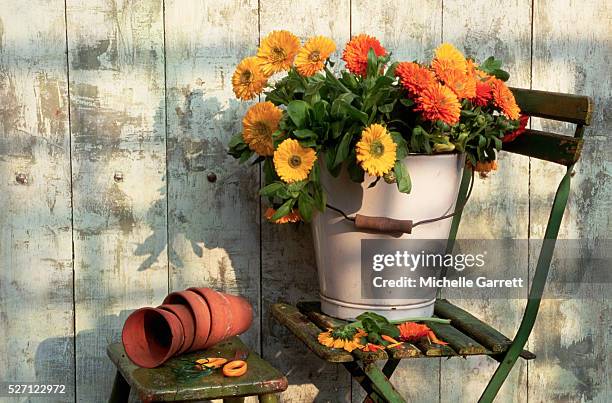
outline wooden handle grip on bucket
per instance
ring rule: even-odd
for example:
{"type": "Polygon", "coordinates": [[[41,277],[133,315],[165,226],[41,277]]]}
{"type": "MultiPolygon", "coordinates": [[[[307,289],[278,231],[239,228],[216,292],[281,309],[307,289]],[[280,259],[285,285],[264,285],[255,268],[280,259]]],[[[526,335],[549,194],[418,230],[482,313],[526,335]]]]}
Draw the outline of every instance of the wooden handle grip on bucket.
{"type": "Polygon", "coordinates": [[[356,214],[355,217],[355,226],[359,229],[368,230],[386,233],[402,233],[411,234],[413,224],[413,220],[399,220],[386,217],[375,217],[356,214]]]}

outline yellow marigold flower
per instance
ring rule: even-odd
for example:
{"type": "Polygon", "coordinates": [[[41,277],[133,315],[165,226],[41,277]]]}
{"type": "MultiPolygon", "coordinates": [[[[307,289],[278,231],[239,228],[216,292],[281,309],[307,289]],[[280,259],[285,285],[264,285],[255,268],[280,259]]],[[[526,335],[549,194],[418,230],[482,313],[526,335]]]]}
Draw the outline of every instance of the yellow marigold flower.
{"type": "Polygon", "coordinates": [[[417,107],[414,109],[422,112],[424,118],[431,121],[441,120],[449,125],[453,125],[459,122],[460,117],[461,105],[455,93],[445,86],[441,84],[437,83],[423,90],[420,97],[417,98],[417,107]]]}
{"type": "Polygon", "coordinates": [[[492,88],[493,102],[502,112],[505,115],[510,119],[515,120],[519,119],[520,115],[520,109],[516,102],[512,92],[503,81],[496,78],[489,80],[492,88]]]}
{"type": "Polygon", "coordinates": [[[291,139],[285,139],[278,147],[274,154],[273,160],[276,172],[283,181],[289,183],[306,179],[317,158],[314,149],[302,147],[297,140],[291,139]]]}
{"type": "Polygon", "coordinates": [[[439,76],[440,80],[456,94],[459,99],[470,98],[474,98],[476,95],[476,79],[473,75],[467,74],[455,69],[449,69],[441,72],[439,76]]]}
{"type": "MultiPolygon", "coordinates": [[[[286,215],[273,222],[277,224],[293,223],[301,221],[302,219],[297,209],[293,209],[293,211],[286,215]]],[[[276,209],[270,207],[265,211],[265,216],[268,221],[271,221],[272,216],[276,213],[276,209]]]]}
{"type": "Polygon", "coordinates": [[[309,77],[313,75],[324,68],[324,63],[331,54],[335,51],[336,47],[335,43],[330,38],[323,36],[317,36],[308,40],[298,52],[295,62],[296,67],[299,73],[303,76],[309,77]]]}
{"type": "Polygon", "coordinates": [[[282,116],[282,110],[274,105],[271,101],[257,103],[250,107],[243,119],[243,139],[250,149],[262,156],[272,156],[274,152],[273,140],[272,136],[274,132],[278,130],[280,120],[282,116]]]}
{"type": "Polygon", "coordinates": [[[248,100],[252,99],[262,91],[267,82],[267,77],[261,69],[261,63],[259,58],[252,56],[244,59],[240,62],[232,76],[232,82],[233,90],[237,98],[243,100],[248,100]]]}
{"type": "Polygon", "coordinates": [[[467,61],[463,54],[451,44],[447,43],[442,43],[435,51],[435,55],[431,66],[438,76],[441,73],[446,70],[458,70],[464,73],[467,73],[467,61]]]}
{"type": "Polygon", "coordinates": [[[351,352],[356,349],[363,349],[365,346],[361,344],[361,339],[367,335],[362,329],[355,330],[349,327],[343,327],[345,328],[333,329],[329,329],[327,332],[323,332],[318,335],[318,342],[323,345],[332,348],[336,348],[343,349],[349,352],[351,352]]]}
{"type": "Polygon", "coordinates": [[[274,31],[264,38],[261,43],[256,56],[261,60],[261,68],[264,74],[269,75],[282,71],[289,70],[292,65],[300,46],[300,41],[294,34],[284,30],[279,31],[274,31]]]}
{"type": "Polygon", "coordinates": [[[356,157],[362,168],[369,174],[373,176],[382,176],[392,170],[396,160],[396,151],[397,147],[386,128],[379,124],[373,124],[363,130],[360,141],[356,144],[356,157]]]}

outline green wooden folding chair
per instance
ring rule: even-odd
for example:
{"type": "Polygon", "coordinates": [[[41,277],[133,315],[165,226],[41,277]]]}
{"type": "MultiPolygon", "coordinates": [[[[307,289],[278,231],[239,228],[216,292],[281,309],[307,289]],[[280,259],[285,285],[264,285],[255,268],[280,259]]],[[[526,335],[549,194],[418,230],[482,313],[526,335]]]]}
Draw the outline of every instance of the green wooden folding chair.
{"type": "MultiPolygon", "coordinates": [[[[309,347],[313,352],[326,361],[343,364],[353,377],[368,393],[367,401],[384,402],[405,402],[389,380],[401,359],[462,356],[473,355],[487,355],[499,362],[498,367],[481,396],[479,402],[492,402],[518,359],[534,359],[535,355],[523,349],[532,330],[538,313],[562,219],[569,195],[572,170],[580,156],[585,128],[591,121],[593,103],[590,97],[524,89],[512,88],[514,94],[523,114],[577,125],[573,137],[535,130],[528,130],[513,141],[505,144],[503,151],[515,153],[566,166],[567,170],[560,182],[553,202],[535,272],[532,280],[525,312],[515,337],[511,340],[498,331],[467,312],[445,300],[437,299],[435,306],[435,316],[452,320],[450,324],[425,322],[438,335],[450,345],[444,346],[423,342],[414,345],[407,343],[391,351],[364,352],[359,350],[349,353],[343,350],[328,348],[317,343],[317,335],[322,330],[347,324],[321,313],[319,303],[299,303],[296,307],[280,303],[272,306],[272,315],[309,347]],[[387,360],[382,369],[375,364],[381,360],[387,360]]],[[[464,206],[468,195],[473,173],[467,166],[462,177],[456,206],[464,206]]],[[[453,217],[449,238],[448,249],[452,250],[463,211],[459,210],[453,217]]]]}

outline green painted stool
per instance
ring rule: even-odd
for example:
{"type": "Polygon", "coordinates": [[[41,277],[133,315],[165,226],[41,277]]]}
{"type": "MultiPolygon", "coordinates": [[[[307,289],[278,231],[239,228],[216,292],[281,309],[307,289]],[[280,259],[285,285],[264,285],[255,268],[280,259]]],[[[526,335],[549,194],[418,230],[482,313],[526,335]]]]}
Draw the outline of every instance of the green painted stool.
{"type": "Polygon", "coordinates": [[[148,369],[137,366],[129,360],[121,343],[110,344],[107,349],[107,354],[117,369],[110,402],[128,402],[131,387],[135,389],[139,397],[145,402],[168,402],[221,399],[225,402],[241,402],[245,396],[258,396],[260,402],[278,402],[276,394],[286,390],[288,385],[286,377],[255,353],[250,352],[247,359],[248,371],[244,376],[230,378],[223,376],[219,369],[208,375],[194,369],[195,360],[206,357],[219,357],[232,358],[236,350],[249,350],[237,336],[213,346],[209,349],[174,357],[158,368],[148,369]]]}

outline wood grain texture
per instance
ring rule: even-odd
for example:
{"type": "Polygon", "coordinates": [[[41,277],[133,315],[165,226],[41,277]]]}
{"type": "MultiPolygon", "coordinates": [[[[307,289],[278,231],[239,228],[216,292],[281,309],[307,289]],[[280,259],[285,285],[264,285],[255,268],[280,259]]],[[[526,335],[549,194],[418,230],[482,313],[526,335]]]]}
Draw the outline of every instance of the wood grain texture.
{"type": "MultiPolygon", "coordinates": [[[[242,129],[241,119],[249,105],[236,99],[232,90],[231,77],[236,66],[241,59],[255,52],[258,40],[257,25],[257,1],[226,0],[213,2],[201,0],[185,1],[166,1],[166,40],[168,119],[168,182],[170,285],[171,291],[193,286],[206,286],[246,296],[253,305],[256,317],[260,316],[259,204],[258,200],[259,176],[258,169],[247,164],[240,166],[227,152],[227,143],[234,134],[242,129]],[[216,182],[210,182],[207,177],[212,173],[216,175],[216,182]]],[[[242,339],[254,350],[259,350],[259,319],[242,339]]]]}
{"type": "MultiPolygon", "coordinates": [[[[377,37],[386,49],[392,52],[394,59],[402,61],[418,60],[423,61],[429,60],[434,50],[440,43],[442,36],[442,1],[436,0],[419,1],[415,0],[389,0],[373,2],[368,0],[353,0],[351,13],[352,17],[352,34],[356,35],[363,32],[377,37]]],[[[440,361],[432,359],[401,361],[392,378],[393,384],[408,401],[418,401],[423,403],[440,401],[438,390],[440,361]],[[428,379],[424,383],[423,378],[428,379]]],[[[352,382],[353,402],[361,402],[366,395],[358,383],[352,382]]]]}
{"type": "Polygon", "coordinates": [[[74,220],[74,262],[75,268],[77,400],[91,402],[104,400],[112,385],[113,368],[104,351],[109,342],[118,340],[123,322],[131,309],[160,304],[168,288],[167,259],[165,253],[152,258],[144,253],[149,246],[164,248],[165,236],[160,236],[151,241],[151,234],[166,234],[166,210],[163,198],[166,170],[162,0],[124,1],[70,0],[67,5],[68,50],[70,78],[74,220]]]}
{"type": "MultiPolygon", "coordinates": [[[[528,0],[511,1],[507,0],[487,1],[478,1],[468,3],[462,2],[444,2],[443,40],[455,44],[469,56],[481,61],[492,55],[504,62],[504,67],[510,74],[509,84],[516,87],[530,87],[530,16],[531,6],[528,0]]],[[[529,158],[502,153],[499,160],[499,169],[486,179],[476,179],[473,195],[466,207],[457,238],[488,239],[498,239],[511,238],[526,239],[528,234],[529,176],[529,158]]],[[[451,401],[472,402],[477,400],[498,364],[488,358],[474,357],[467,360],[451,360],[442,363],[440,397],[441,401],[451,401]]],[[[468,300],[453,300],[453,296],[460,297],[460,292],[444,293],[450,300],[488,323],[508,336],[514,336],[524,308],[524,301],[496,299],[493,294],[491,299],[468,300]]],[[[519,361],[499,393],[496,402],[523,402],[527,400],[526,363],[519,361]]],[[[527,254],[511,255],[495,258],[508,263],[496,275],[506,279],[518,275],[527,276],[527,254]]]]}
{"type": "Polygon", "coordinates": [[[72,264],[71,243],[72,234],[70,194],[70,141],[68,129],[67,75],[65,49],[64,0],[18,2],[6,1],[0,2],[0,205],[2,209],[0,216],[0,363],[0,380],[66,384],[68,392],[62,401],[74,401],[72,264]]]}
{"type": "MultiPolygon", "coordinates": [[[[609,1],[591,0],[578,3],[556,0],[539,0],[534,3],[533,89],[573,93],[593,97],[595,106],[592,125],[586,129],[582,156],[575,169],[568,207],[562,225],[560,238],[579,239],[584,247],[597,239],[608,238],[612,232],[610,213],[612,209],[612,186],[611,182],[612,150],[609,144],[610,129],[612,121],[609,111],[612,104],[610,67],[612,20],[612,7],[609,1]]],[[[612,400],[612,393],[609,372],[611,337],[609,323],[610,311],[609,284],[584,284],[581,291],[573,298],[544,299],[529,347],[539,357],[529,364],[529,388],[531,401],[582,401],[605,402],[612,400]]],[[[555,187],[564,173],[564,167],[533,161],[531,191],[531,238],[541,238],[555,187]]],[[[565,134],[573,134],[573,126],[538,119],[533,124],[533,128],[565,134]]],[[[564,266],[553,262],[549,276],[554,280],[564,275],[564,266]]],[[[564,250],[557,248],[555,255],[557,260],[568,256],[564,250]]],[[[537,255],[534,250],[530,264],[533,269],[537,255]]]]}
{"type": "MultiPolygon", "coordinates": [[[[294,303],[300,300],[317,299],[318,285],[310,225],[276,225],[266,222],[262,222],[262,298],[263,308],[262,323],[263,357],[287,375],[290,386],[283,395],[283,401],[293,402],[318,401],[348,401],[350,393],[350,377],[343,367],[325,363],[311,354],[306,347],[273,319],[267,309],[272,303],[283,301],[294,303]]],[[[350,19],[349,0],[317,0],[306,2],[295,0],[260,0],[260,38],[274,30],[283,29],[292,30],[303,42],[309,37],[315,35],[325,35],[331,37],[336,43],[338,51],[342,49],[350,36],[350,19]]],[[[339,60],[340,51],[331,56],[335,61],[339,60]]]]}

